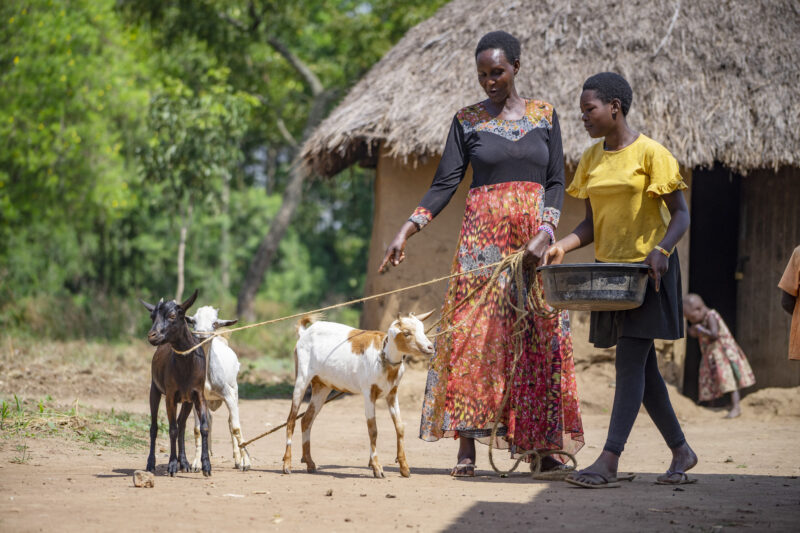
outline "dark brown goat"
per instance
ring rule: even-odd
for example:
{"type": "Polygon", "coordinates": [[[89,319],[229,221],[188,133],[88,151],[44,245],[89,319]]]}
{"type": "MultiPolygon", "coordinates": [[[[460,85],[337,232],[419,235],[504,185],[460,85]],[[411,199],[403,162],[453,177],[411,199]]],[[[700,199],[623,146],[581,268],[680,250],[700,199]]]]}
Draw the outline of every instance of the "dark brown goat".
{"type": "Polygon", "coordinates": [[[206,373],[205,355],[202,346],[182,356],[173,350],[184,351],[198,344],[199,340],[191,332],[185,320],[185,314],[197,297],[196,291],[189,299],[180,304],[174,301],[165,302],[161,300],[155,305],[141,302],[149,311],[153,323],[148,335],[148,341],[157,348],[152,360],[151,370],[150,407],[151,411],[150,448],[146,470],[155,473],[155,443],[158,430],[157,417],[161,396],[165,395],[165,403],[169,424],[170,446],[170,456],[167,470],[170,476],[174,476],[178,470],[189,472],[191,468],[186,457],[184,440],[186,421],[194,406],[199,416],[202,442],[201,463],[204,476],[211,476],[211,468],[208,450],[208,414],[204,392],[206,373]],[[176,416],[179,402],[181,406],[180,414],[176,416]],[[176,439],[179,450],[176,455],[176,439]]]}

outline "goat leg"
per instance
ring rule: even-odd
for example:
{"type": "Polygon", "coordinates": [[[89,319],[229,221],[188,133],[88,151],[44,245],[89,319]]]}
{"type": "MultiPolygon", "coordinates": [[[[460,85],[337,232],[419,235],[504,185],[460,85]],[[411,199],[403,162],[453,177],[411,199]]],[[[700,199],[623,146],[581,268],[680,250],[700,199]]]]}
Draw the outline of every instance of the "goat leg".
{"type": "Polygon", "coordinates": [[[176,413],[177,413],[177,403],[175,395],[167,394],[165,403],[169,425],[170,447],[170,454],[167,471],[169,475],[174,477],[178,470],[178,462],[176,450],[176,445],[178,434],[178,429],[176,413]]]}
{"type": "Polygon", "coordinates": [[[208,412],[207,405],[202,392],[198,393],[195,391],[192,396],[193,396],[194,405],[199,414],[201,439],[202,441],[201,464],[203,475],[207,477],[211,476],[211,465],[209,455],[209,439],[208,412]]]}
{"type": "Polygon", "coordinates": [[[240,448],[240,444],[244,441],[241,430],[239,417],[238,404],[238,393],[236,389],[230,386],[227,386],[223,397],[229,412],[229,428],[231,435],[235,468],[245,471],[250,469],[251,464],[249,454],[246,448],[240,448]]]}
{"type": "Polygon", "coordinates": [[[150,451],[148,457],[146,469],[147,471],[155,473],[155,466],[156,462],[155,455],[155,446],[158,429],[158,411],[161,399],[161,393],[153,382],[151,382],[150,395],[149,399],[151,415],[150,436],[150,451]]]}
{"type": "Polygon", "coordinates": [[[316,465],[311,457],[310,446],[310,437],[311,427],[315,419],[321,410],[332,388],[312,381],[312,394],[307,411],[301,420],[303,452],[303,462],[306,463],[308,473],[312,473],[316,471],[316,465]]]}
{"type": "Polygon", "coordinates": [[[375,405],[374,400],[367,395],[365,395],[365,412],[367,420],[368,431],[370,440],[370,459],[368,464],[373,470],[374,477],[379,478],[384,478],[385,476],[382,467],[379,462],[376,449],[377,437],[377,426],[375,416],[375,405]]]}
{"type": "Polygon", "coordinates": [[[292,450],[291,452],[292,440],[298,411],[304,395],[310,380],[302,374],[298,372],[292,397],[292,403],[286,424],[286,448],[283,460],[283,471],[286,475],[291,473],[291,462],[292,450]]]}
{"type": "Polygon", "coordinates": [[[195,449],[195,453],[191,468],[191,472],[200,472],[200,465],[202,449],[202,442],[200,430],[200,422],[199,415],[196,409],[193,411],[194,417],[194,429],[195,449]]]}
{"type": "Polygon", "coordinates": [[[189,472],[191,468],[186,457],[185,448],[185,430],[188,417],[192,411],[192,404],[188,402],[182,403],[180,412],[178,418],[178,455],[179,467],[181,472],[189,472]]]}
{"type": "Polygon", "coordinates": [[[396,430],[397,440],[397,461],[399,464],[400,472],[403,477],[410,477],[410,470],[406,459],[404,447],[404,424],[401,418],[399,404],[396,392],[396,386],[389,394],[386,399],[387,404],[396,430]]]}

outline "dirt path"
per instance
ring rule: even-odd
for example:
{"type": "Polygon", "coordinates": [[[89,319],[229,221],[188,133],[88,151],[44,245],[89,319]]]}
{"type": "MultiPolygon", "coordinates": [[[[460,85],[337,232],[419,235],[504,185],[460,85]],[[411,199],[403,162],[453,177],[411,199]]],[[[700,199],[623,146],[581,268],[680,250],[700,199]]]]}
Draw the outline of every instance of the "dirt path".
{"type": "MultiPolygon", "coordinates": [[[[765,416],[751,411],[735,421],[722,420],[722,413],[697,408],[691,402],[675,401],[689,440],[702,461],[692,472],[699,483],[678,488],[653,485],[656,476],[668,466],[668,452],[648,417],[640,415],[621,468],[639,473],[637,479],[619,489],[582,490],[560,482],[532,481],[526,474],[501,479],[490,471],[485,447],[479,447],[477,478],[452,480],[446,473],[455,461],[456,441],[425,443],[416,438],[424,373],[415,370],[407,375],[402,405],[407,428],[407,454],[413,471],[410,479],[401,478],[394,462],[394,430],[385,407],[378,411],[379,456],[385,467],[387,479],[374,479],[367,467],[368,440],[361,399],[350,396],[328,405],[317,420],[312,437],[312,453],[320,471],[309,475],[300,461],[300,433],[295,432],[294,475],[281,474],[283,436],[281,431],[250,446],[254,469],[244,474],[233,470],[224,416],[218,416],[213,432],[213,477],[205,480],[201,474],[180,474],[174,478],[165,476],[166,453],[159,454],[155,489],[137,489],[132,486],[131,473],[145,466],[146,452],[127,453],[56,439],[27,439],[31,459],[23,465],[10,462],[16,453],[13,441],[4,441],[0,450],[0,531],[91,531],[136,530],[155,531],[242,530],[307,531],[323,527],[329,531],[459,531],[479,529],[521,531],[723,531],[746,527],[753,531],[795,531],[800,513],[800,425],[794,416],[765,416]]],[[[288,411],[287,400],[241,401],[242,422],[246,438],[264,430],[265,423],[280,424],[288,411]]],[[[590,407],[584,417],[587,445],[578,457],[586,465],[598,454],[607,430],[608,415],[590,407]]],[[[603,405],[607,383],[582,384],[584,392],[596,387],[593,404],[603,405]]],[[[145,413],[144,393],[142,401],[115,403],[116,408],[145,413]]],[[[158,440],[162,448],[169,447],[165,434],[158,440]]],[[[86,401],[107,408],[107,400],[86,401]]]]}

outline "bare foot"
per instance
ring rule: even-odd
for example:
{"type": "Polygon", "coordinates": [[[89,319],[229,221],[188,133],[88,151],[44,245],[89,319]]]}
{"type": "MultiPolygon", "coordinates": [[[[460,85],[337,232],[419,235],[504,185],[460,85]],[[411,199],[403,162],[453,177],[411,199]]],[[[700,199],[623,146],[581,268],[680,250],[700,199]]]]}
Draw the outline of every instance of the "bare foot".
{"type": "Polygon", "coordinates": [[[665,483],[678,483],[681,479],[685,477],[685,473],[697,465],[698,459],[696,455],[686,442],[677,448],[672,449],[673,457],[669,469],[667,473],[658,477],[658,481],[665,483]]]}
{"type": "Polygon", "coordinates": [[[731,391],[731,408],[729,412],[725,418],[731,419],[740,416],[741,412],[740,407],[740,394],[738,390],[731,391]]]}
{"type": "Polygon", "coordinates": [[[737,405],[737,406],[732,408],[724,418],[729,419],[736,418],[740,416],[741,414],[741,410],[739,406],[737,405]]]}

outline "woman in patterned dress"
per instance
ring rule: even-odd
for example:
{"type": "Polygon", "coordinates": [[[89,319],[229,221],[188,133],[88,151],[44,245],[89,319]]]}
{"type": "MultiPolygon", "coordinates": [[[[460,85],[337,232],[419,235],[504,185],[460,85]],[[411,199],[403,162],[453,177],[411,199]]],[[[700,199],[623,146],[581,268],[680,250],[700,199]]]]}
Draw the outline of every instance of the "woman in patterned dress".
{"type": "MultiPolygon", "coordinates": [[[[462,300],[494,270],[489,269],[451,279],[442,313],[458,308],[442,322],[434,356],[431,361],[422,412],[420,438],[431,442],[447,436],[460,439],[457,463],[450,475],[473,476],[475,468],[475,438],[487,444],[507,387],[511,389],[494,446],[511,448],[512,453],[530,450],[563,450],[574,454],[584,443],[576,386],[568,314],[564,312],[548,319],[531,312],[524,320],[516,375],[509,375],[517,352],[514,338],[516,314],[509,301],[515,299],[517,288],[506,271],[496,284],[484,288],[467,302],[462,300]]],[[[525,285],[532,283],[535,270],[553,240],[553,233],[559,219],[564,190],[564,165],[559,124],[554,108],[546,102],[520,98],[513,83],[520,66],[520,43],[506,32],[491,32],[481,39],[476,50],[477,74],[488,99],[460,110],[453,119],[445,148],[431,187],[387,249],[380,272],[403,261],[406,239],[418,232],[445,207],[463,179],[468,165],[472,165],[473,177],[452,272],[458,273],[495,262],[524,247],[525,285]]],[[[564,467],[558,460],[546,458],[544,470],[564,467]]]]}

